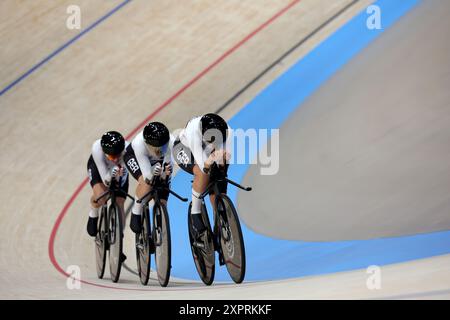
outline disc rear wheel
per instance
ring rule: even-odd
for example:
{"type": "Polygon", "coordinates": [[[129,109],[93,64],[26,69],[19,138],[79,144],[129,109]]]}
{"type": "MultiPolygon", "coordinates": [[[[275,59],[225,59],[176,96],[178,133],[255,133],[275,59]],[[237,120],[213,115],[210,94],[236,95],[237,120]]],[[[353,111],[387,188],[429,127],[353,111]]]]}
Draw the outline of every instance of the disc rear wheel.
{"type": "Polygon", "coordinates": [[[235,283],[240,283],[244,280],[246,268],[246,263],[244,242],[241,228],[238,216],[235,208],[229,197],[224,194],[216,198],[217,218],[219,223],[217,223],[220,242],[220,247],[228,273],[235,283]]]}
{"type": "MultiPolygon", "coordinates": [[[[208,285],[212,284],[214,280],[215,270],[215,254],[213,238],[209,220],[205,206],[203,204],[202,209],[202,216],[205,226],[207,227],[206,230],[201,237],[201,239],[195,239],[192,230],[192,226],[190,214],[188,215],[188,219],[189,237],[191,245],[191,249],[195,265],[198,273],[200,277],[204,284],[208,285]]],[[[190,207],[189,210],[190,213],[190,207]]]]}

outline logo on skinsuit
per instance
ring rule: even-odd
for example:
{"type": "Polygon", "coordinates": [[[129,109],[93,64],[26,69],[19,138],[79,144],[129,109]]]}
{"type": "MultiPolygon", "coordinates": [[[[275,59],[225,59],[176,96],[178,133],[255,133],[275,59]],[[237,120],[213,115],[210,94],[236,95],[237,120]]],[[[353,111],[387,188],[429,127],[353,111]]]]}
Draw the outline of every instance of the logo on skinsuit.
{"type": "Polygon", "coordinates": [[[185,165],[185,166],[189,164],[190,160],[189,156],[186,154],[184,150],[180,150],[177,154],[177,159],[181,164],[185,165]]]}
{"type": "Polygon", "coordinates": [[[133,173],[136,173],[139,169],[139,167],[135,159],[130,159],[127,163],[127,164],[133,173]]]}

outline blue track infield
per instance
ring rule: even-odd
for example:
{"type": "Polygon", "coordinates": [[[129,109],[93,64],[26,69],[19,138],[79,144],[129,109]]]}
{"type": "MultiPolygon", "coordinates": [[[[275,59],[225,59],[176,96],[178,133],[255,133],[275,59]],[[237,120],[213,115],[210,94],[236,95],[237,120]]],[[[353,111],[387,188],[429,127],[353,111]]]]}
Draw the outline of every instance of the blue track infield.
{"type": "MultiPolygon", "coordinates": [[[[449,253],[450,249],[450,232],[442,232],[404,237],[355,241],[325,242],[311,242],[278,240],[257,234],[242,224],[247,254],[247,267],[246,280],[274,280],[329,273],[365,268],[371,265],[384,265],[449,253]]],[[[382,30],[370,30],[365,26],[368,15],[365,11],[360,13],[277,79],[228,122],[233,129],[266,128],[280,128],[292,112],[297,108],[328,79],[404,15],[418,4],[419,0],[381,0],[374,3],[381,8],[382,18],[382,30]]],[[[172,198],[169,202],[169,211],[171,216],[172,242],[172,275],[182,278],[198,279],[188,242],[187,223],[187,205],[172,198]]],[[[172,189],[190,197],[192,176],[180,171],[172,182],[172,189]]],[[[231,165],[229,174],[230,178],[241,182],[250,165],[231,165]]],[[[216,281],[230,281],[225,267],[219,268],[216,264],[216,281]]],[[[236,202],[238,191],[230,185],[228,195],[236,202]]],[[[245,193],[239,196],[245,197],[245,193]]]]}

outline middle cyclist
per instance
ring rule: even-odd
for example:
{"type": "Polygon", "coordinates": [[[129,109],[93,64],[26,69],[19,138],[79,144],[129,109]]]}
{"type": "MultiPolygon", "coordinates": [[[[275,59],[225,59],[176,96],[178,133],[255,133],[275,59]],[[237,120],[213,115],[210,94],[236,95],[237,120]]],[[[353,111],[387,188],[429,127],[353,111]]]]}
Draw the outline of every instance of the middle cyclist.
{"type": "MultiPolygon", "coordinates": [[[[151,182],[154,176],[159,176],[170,184],[170,177],[172,173],[171,150],[170,151],[173,140],[168,129],[165,125],[159,122],[150,122],[145,126],[144,130],[136,136],[126,149],[124,157],[124,161],[129,171],[138,182],[130,223],[131,230],[136,233],[140,233],[142,229],[141,217],[143,209],[143,203],[136,202],[147,194],[151,189],[151,182]]],[[[161,201],[165,203],[169,195],[169,191],[161,193],[161,201]]]]}

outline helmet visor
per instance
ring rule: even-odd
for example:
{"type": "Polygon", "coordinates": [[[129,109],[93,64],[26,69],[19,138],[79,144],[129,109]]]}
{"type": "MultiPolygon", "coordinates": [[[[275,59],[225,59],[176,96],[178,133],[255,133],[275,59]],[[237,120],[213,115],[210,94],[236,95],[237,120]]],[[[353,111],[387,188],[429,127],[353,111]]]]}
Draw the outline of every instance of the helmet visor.
{"type": "Polygon", "coordinates": [[[105,154],[107,159],[113,162],[117,162],[120,158],[121,155],[119,154],[117,155],[105,154]]]}

